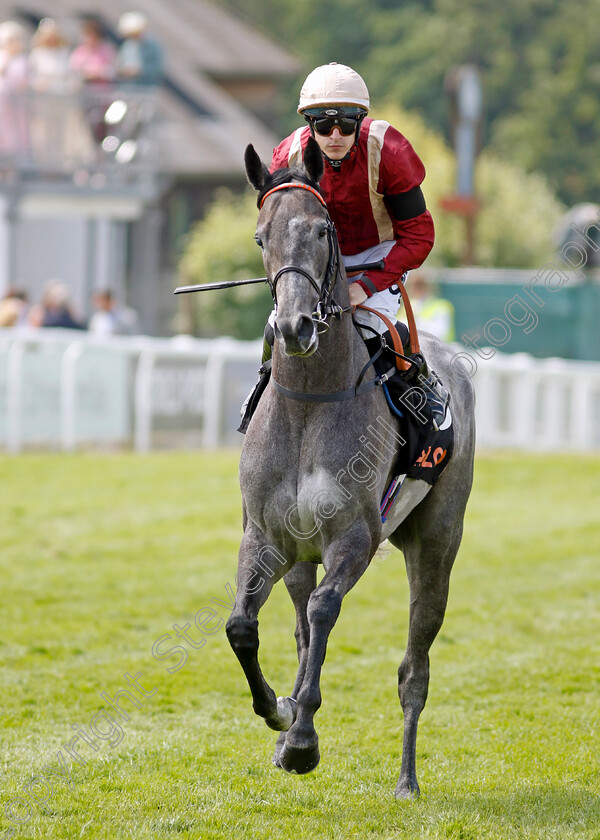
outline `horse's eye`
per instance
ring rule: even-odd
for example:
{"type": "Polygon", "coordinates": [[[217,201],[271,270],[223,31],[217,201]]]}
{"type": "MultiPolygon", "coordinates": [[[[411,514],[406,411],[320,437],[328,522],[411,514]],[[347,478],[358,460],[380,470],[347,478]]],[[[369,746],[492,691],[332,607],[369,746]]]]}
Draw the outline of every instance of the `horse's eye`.
{"type": "Polygon", "coordinates": [[[254,236],[255,240],[258,246],[262,248],[263,247],[263,243],[259,236],[257,235],[254,236]]]}
{"type": "Polygon", "coordinates": [[[323,238],[325,237],[327,233],[327,229],[325,228],[321,228],[318,233],[319,238],[323,238]]]}

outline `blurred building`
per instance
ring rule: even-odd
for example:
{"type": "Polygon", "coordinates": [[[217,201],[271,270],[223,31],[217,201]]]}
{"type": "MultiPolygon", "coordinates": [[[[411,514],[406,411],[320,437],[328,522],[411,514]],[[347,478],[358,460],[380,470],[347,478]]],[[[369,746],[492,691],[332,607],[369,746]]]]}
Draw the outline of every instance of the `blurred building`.
{"type": "MultiPolygon", "coordinates": [[[[24,287],[35,301],[49,277],[59,277],[71,287],[79,310],[89,312],[92,289],[110,287],[118,298],[138,312],[142,330],[149,333],[168,332],[174,310],[175,260],[184,234],[195,219],[200,218],[216,186],[228,185],[240,190],[245,183],[243,152],[250,141],[266,159],[280,138],[272,121],[282,84],[302,70],[298,62],[284,49],[224,10],[202,0],[171,0],[167,3],[137,0],[134,7],[149,18],[149,33],[161,42],[166,62],[164,80],[156,90],[114,86],[88,93],[83,116],[80,93],[43,94],[26,90],[4,95],[4,106],[16,113],[22,132],[11,147],[0,147],[0,294],[10,286],[24,287]],[[101,114],[102,132],[94,142],[75,142],[91,107],[101,114]],[[51,98],[54,133],[39,135],[40,122],[51,98]]],[[[119,47],[118,20],[133,7],[125,0],[55,0],[50,4],[26,0],[0,0],[0,21],[15,20],[33,34],[41,19],[51,13],[74,47],[78,42],[82,17],[92,15],[102,23],[106,38],[119,47]]]]}

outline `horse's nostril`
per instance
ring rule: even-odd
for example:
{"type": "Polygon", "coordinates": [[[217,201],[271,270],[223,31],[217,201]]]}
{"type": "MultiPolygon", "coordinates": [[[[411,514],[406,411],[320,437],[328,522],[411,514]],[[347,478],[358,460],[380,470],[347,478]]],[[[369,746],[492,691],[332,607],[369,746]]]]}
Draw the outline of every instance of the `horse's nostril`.
{"type": "Polygon", "coordinates": [[[300,341],[310,341],[312,338],[314,330],[314,324],[311,318],[302,315],[296,331],[297,336],[300,341]]]}
{"type": "Polygon", "coordinates": [[[277,318],[275,333],[277,338],[282,338],[285,343],[287,352],[298,353],[304,353],[309,347],[313,339],[315,329],[313,321],[311,317],[305,315],[301,315],[292,319],[282,318],[277,318]]]}
{"type": "Polygon", "coordinates": [[[315,328],[311,317],[305,315],[301,315],[290,319],[281,317],[277,319],[275,334],[277,338],[283,341],[286,355],[305,355],[312,350],[315,336],[315,328]]]}

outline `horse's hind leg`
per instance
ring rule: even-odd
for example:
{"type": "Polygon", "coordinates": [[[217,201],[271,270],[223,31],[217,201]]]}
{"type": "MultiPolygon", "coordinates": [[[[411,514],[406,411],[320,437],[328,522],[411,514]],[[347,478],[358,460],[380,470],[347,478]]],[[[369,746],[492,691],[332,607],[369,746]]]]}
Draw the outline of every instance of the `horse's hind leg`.
{"type": "MultiPolygon", "coordinates": [[[[317,566],[314,562],[301,561],[296,563],[284,577],[284,581],[294,605],[296,613],[296,625],[295,634],[299,667],[291,697],[296,700],[305,675],[310,637],[310,629],[307,612],[310,595],[316,586],[317,566]]],[[[280,768],[280,755],[286,740],[286,732],[282,731],[278,737],[273,758],[273,763],[280,768]]]]}
{"type": "Polygon", "coordinates": [[[420,515],[418,520],[414,515],[391,538],[392,543],[404,551],[410,590],[410,610],[408,643],[406,653],[398,671],[398,692],[404,716],[404,732],[401,771],[395,792],[396,798],[410,798],[420,794],[416,773],[416,748],[418,721],[427,699],[429,679],[429,650],[443,622],[447,602],[450,572],[459,546],[462,533],[462,523],[446,526],[440,522],[440,531],[436,534],[435,523],[420,515]],[[417,529],[417,524],[420,520],[422,526],[417,529]]]}
{"type": "Polygon", "coordinates": [[[236,600],[226,626],[228,639],[244,671],[252,694],[254,712],[263,718],[271,728],[279,731],[289,729],[295,718],[295,704],[287,698],[277,698],[263,676],[258,660],[259,635],[258,630],[258,612],[267,599],[275,582],[281,578],[292,566],[276,549],[268,546],[260,534],[250,524],[245,532],[240,546],[236,600]]]}

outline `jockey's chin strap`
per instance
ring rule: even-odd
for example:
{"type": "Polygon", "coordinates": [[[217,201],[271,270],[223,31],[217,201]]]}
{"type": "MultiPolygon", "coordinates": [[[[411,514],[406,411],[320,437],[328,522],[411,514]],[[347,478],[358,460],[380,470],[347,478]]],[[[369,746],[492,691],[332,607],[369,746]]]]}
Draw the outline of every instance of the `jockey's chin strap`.
{"type": "Polygon", "coordinates": [[[261,210],[266,199],[273,194],[286,189],[303,189],[314,195],[326,210],[326,232],[328,244],[328,260],[323,281],[320,286],[317,281],[308,271],[301,267],[293,265],[286,265],[278,270],[272,280],[268,279],[269,285],[274,303],[277,308],[277,300],[276,291],[278,282],[285,273],[296,273],[306,278],[314,288],[319,297],[315,309],[312,314],[313,321],[322,326],[321,332],[329,326],[327,319],[331,316],[340,319],[344,313],[353,311],[353,306],[342,307],[333,300],[333,290],[339,271],[339,251],[335,227],[327,211],[326,202],[318,190],[308,184],[300,182],[285,182],[274,187],[266,192],[260,203],[261,210]]]}

